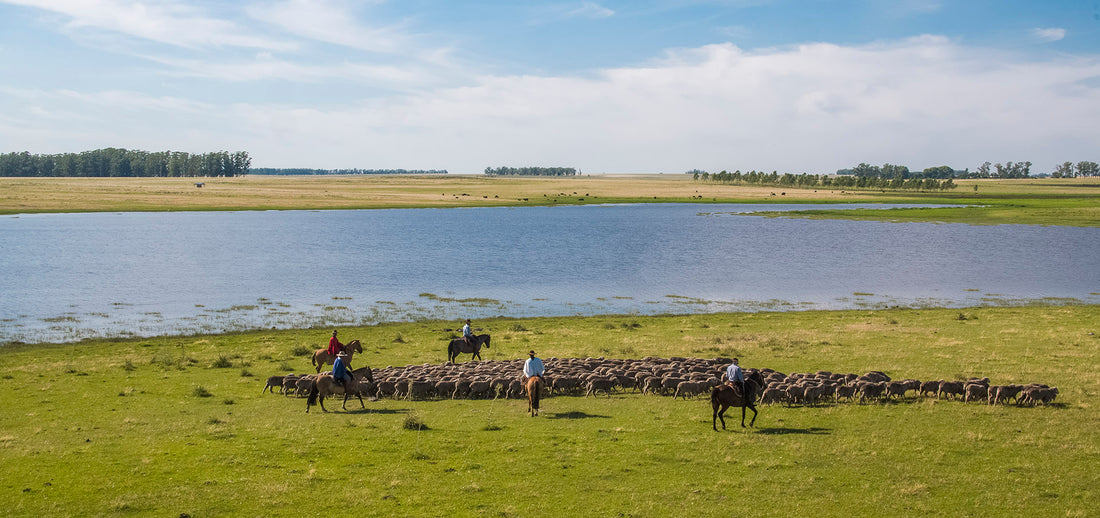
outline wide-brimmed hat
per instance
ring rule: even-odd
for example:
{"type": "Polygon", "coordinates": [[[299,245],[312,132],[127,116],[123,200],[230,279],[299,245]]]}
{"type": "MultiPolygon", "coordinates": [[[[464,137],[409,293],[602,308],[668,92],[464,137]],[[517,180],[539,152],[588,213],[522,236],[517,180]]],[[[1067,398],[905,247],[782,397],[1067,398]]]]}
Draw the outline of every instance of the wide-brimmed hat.
{"type": "Polygon", "coordinates": [[[349,355],[345,352],[342,351],[336,354],[339,357],[346,357],[349,355]]]}
{"type": "Polygon", "coordinates": [[[535,356],[534,355],[536,354],[535,351],[531,350],[529,351],[529,355],[535,356]]]}

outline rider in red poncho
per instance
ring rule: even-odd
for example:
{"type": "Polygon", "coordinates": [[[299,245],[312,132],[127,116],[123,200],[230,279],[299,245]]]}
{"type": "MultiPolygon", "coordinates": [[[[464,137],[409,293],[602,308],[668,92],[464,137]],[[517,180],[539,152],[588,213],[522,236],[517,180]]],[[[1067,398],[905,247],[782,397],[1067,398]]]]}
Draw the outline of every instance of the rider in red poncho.
{"type": "Polygon", "coordinates": [[[328,354],[335,356],[344,350],[344,344],[340,343],[337,337],[337,332],[335,329],[332,333],[327,350],[328,354]]]}

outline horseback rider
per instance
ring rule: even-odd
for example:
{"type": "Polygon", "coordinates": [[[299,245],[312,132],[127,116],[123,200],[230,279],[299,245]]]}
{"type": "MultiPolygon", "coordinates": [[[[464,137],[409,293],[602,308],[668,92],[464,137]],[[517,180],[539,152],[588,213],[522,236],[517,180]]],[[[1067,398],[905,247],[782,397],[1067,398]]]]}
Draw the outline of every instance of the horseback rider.
{"type": "Polygon", "coordinates": [[[545,368],[542,360],[535,356],[535,353],[532,349],[529,353],[529,358],[524,362],[523,373],[526,379],[536,376],[543,377],[545,372],[545,368]]]}
{"type": "Polygon", "coordinates": [[[346,390],[350,392],[351,384],[353,381],[353,375],[348,362],[348,354],[342,351],[336,355],[333,367],[332,374],[334,381],[343,386],[346,390]]]}
{"type": "Polygon", "coordinates": [[[340,343],[337,337],[337,330],[333,330],[329,343],[327,350],[328,354],[335,356],[342,352],[345,348],[344,344],[340,343]]]}
{"type": "Polygon", "coordinates": [[[736,390],[739,395],[746,395],[744,375],[740,366],[738,358],[733,358],[731,365],[726,369],[727,384],[736,390]]]}
{"type": "Polygon", "coordinates": [[[462,336],[468,346],[475,346],[474,339],[475,341],[471,328],[471,319],[466,319],[463,327],[462,328],[462,336]]]}

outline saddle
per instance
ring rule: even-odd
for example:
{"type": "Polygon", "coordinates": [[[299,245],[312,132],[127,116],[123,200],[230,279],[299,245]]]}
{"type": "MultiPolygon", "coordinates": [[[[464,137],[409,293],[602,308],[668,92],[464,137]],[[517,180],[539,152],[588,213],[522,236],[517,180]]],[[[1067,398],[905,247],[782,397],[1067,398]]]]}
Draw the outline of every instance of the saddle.
{"type": "Polygon", "coordinates": [[[736,383],[731,381],[726,381],[725,386],[732,390],[737,397],[743,397],[744,395],[741,390],[740,386],[736,383]]]}

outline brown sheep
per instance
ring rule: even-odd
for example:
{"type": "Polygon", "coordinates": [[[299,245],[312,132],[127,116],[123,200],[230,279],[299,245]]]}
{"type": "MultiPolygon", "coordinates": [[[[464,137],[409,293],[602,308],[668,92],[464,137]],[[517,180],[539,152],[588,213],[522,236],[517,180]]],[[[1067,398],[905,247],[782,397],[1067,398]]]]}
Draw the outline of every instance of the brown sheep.
{"type": "Polygon", "coordinates": [[[989,387],[983,384],[977,383],[969,383],[964,386],[964,402],[968,402],[972,399],[979,399],[986,400],[988,397],[989,387]]]}
{"type": "Polygon", "coordinates": [[[595,396],[597,392],[602,391],[606,393],[611,398],[611,392],[615,385],[615,381],[609,378],[595,378],[588,381],[585,397],[591,395],[595,396]]]}
{"type": "Polygon", "coordinates": [[[942,399],[945,394],[953,397],[958,396],[964,396],[964,384],[960,381],[941,381],[937,394],[937,398],[942,399]]]}
{"type": "MultiPolygon", "coordinates": [[[[261,393],[264,393],[269,391],[273,394],[276,387],[282,392],[283,384],[286,376],[270,376],[266,381],[265,385],[261,393]]],[[[289,375],[293,377],[293,374],[289,375]]]]}

